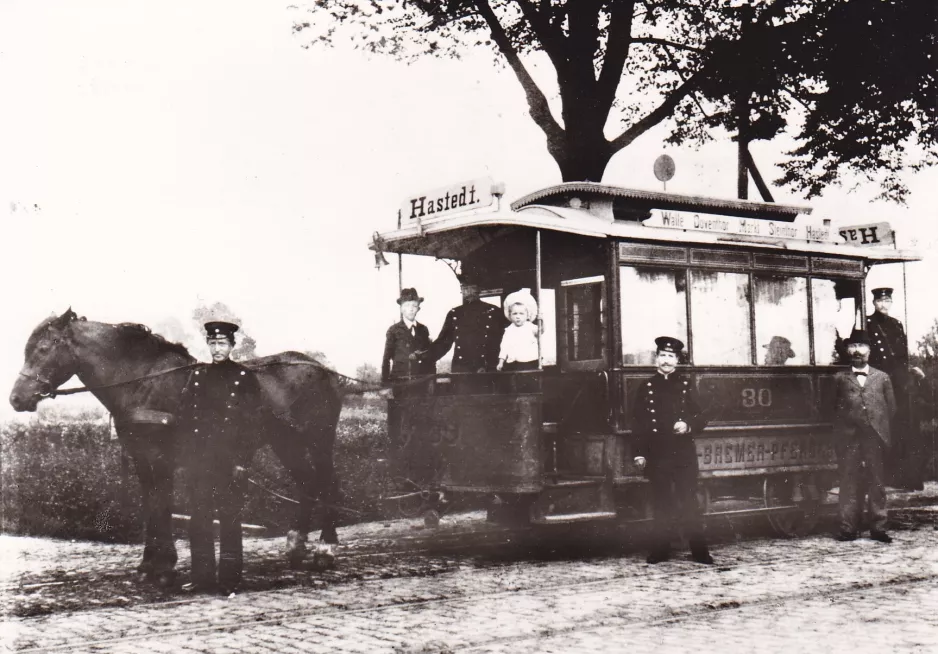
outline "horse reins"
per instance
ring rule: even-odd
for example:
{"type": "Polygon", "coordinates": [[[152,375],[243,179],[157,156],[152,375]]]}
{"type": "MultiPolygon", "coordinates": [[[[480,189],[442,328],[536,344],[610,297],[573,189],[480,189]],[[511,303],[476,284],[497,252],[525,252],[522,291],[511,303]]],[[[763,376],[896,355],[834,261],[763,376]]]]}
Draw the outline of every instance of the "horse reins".
{"type": "MultiPolygon", "coordinates": [[[[85,392],[89,392],[118,387],[151,379],[175,372],[194,368],[202,364],[194,363],[159,371],[134,378],[97,386],[83,386],[65,389],[56,389],[43,393],[39,393],[40,396],[54,398],[60,395],[65,396],[85,392]]],[[[28,379],[36,381],[45,386],[51,388],[52,384],[38,375],[28,375],[19,371],[19,375],[28,379]]]]}

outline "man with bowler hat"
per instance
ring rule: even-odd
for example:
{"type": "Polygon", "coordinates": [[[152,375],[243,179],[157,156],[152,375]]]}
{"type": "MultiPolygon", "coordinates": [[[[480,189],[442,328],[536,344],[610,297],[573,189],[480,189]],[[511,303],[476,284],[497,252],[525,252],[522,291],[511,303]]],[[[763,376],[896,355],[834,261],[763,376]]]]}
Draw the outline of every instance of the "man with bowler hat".
{"type": "Polygon", "coordinates": [[[492,371],[497,367],[501,337],[505,328],[509,323],[499,308],[482,301],[478,284],[464,274],[460,278],[463,303],[448,312],[441,330],[437,338],[430,346],[430,356],[433,361],[439,360],[453,347],[454,352],[451,370],[455,373],[492,371]]]}
{"type": "MultiPolygon", "coordinates": [[[[417,377],[435,374],[435,361],[425,354],[430,345],[430,340],[428,328],[415,320],[423,299],[414,288],[404,288],[397,301],[400,308],[401,320],[388,327],[382,362],[381,378],[383,383],[406,381],[417,377]]],[[[396,395],[407,392],[409,388],[405,385],[398,385],[395,391],[396,395]]]]}
{"type": "Polygon", "coordinates": [[[704,534],[702,517],[697,498],[698,465],[694,436],[702,432],[706,424],[694,384],[686,377],[675,372],[684,344],[676,338],[663,336],[655,339],[657,373],[641,383],[632,401],[634,429],[636,437],[635,464],[644,470],[650,483],[654,516],[653,541],[646,562],[654,564],[670,559],[670,542],[680,527],[689,543],[693,560],[705,564],[713,563],[704,534]]]}
{"type": "Polygon", "coordinates": [[[855,540],[859,534],[859,522],[862,511],[862,476],[864,463],[869,497],[870,538],[885,543],[892,542],[886,531],[887,518],[885,485],[883,470],[883,455],[890,443],[890,421],[896,409],[891,380],[887,374],[869,365],[870,351],[870,339],[864,331],[855,330],[845,342],[852,369],[839,372],[835,377],[835,436],[840,454],[840,478],[839,501],[841,526],[838,540],[847,541],[855,540]]]}
{"type": "Polygon", "coordinates": [[[923,488],[923,449],[919,442],[919,431],[915,429],[911,403],[913,382],[909,365],[908,341],[902,323],[897,319],[889,315],[893,301],[893,288],[881,287],[872,290],[874,310],[867,318],[866,324],[870,342],[869,364],[890,376],[897,405],[897,411],[892,427],[892,445],[886,457],[885,464],[887,483],[919,491],[923,488]]]}
{"type": "Polygon", "coordinates": [[[214,321],[205,324],[212,363],[199,365],[192,373],[184,392],[183,420],[191,514],[189,531],[192,560],[192,584],[187,589],[198,591],[219,589],[225,595],[236,590],[241,581],[243,564],[241,522],[247,467],[259,442],[256,431],[261,403],[259,383],[253,372],[230,359],[238,326],[230,322],[214,321]],[[216,513],[220,524],[220,557],[216,579],[213,521],[216,513]]]}

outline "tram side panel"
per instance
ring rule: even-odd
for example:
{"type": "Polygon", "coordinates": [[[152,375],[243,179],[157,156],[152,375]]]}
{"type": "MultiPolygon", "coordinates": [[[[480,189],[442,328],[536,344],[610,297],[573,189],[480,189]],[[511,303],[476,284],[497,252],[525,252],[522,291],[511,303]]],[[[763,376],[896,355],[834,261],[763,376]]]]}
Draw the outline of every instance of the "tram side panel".
{"type": "MultiPolygon", "coordinates": [[[[709,424],[705,433],[694,436],[701,478],[761,477],[766,475],[804,473],[829,473],[836,470],[837,461],[832,427],[834,394],[833,371],[819,372],[807,369],[803,372],[787,371],[699,371],[694,375],[702,403],[708,412],[709,424]]],[[[628,428],[631,397],[645,376],[622,376],[623,432],[628,428]]],[[[633,445],[627,437],[623,445],[623,468],[633,475],[638,473],[631,462],[633,445]]]]}
{"type": "Polygon", "coordinates": [[[390,456],[397,466],[397,472],[413,488],[482,493],[537,493],[543,488],[544,448],[541,436],[541,400],[539,394],[471,394],[467,395],[437,395],[389,400],[389,418],[390,456]]]}

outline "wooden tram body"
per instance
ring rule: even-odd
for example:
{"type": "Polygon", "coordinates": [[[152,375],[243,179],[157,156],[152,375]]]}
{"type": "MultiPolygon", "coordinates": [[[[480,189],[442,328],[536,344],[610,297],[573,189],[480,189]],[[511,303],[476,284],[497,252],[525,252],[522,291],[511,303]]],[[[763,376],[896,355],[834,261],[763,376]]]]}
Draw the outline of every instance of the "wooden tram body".
{"type": "Polygon", "coordinates": [[[682,371],[691,377],[711,418],[707,429],[694,437],[705,503],[712,494],[763,495],[765,510],[779,530],[792,534],[807,524],[828,489],[836,484],[836,458],[832,436],[833,376],[845,362],[841,341],[867,315],[865,277],[870,265],[917,260],[916,255],[883,247],[861,247],[835,242],[829,228],[795,220],[808,208],[642,191],[591,183],[564,183],[514,201],[510,211],[462,213],[404,221],[397,230],[380,235],[385,251],[460,260],[494,302],[520,288],[530,288],[542,309],[541,366],[536,372],[439,374],[389,402],[390,455],[398,474],[416,488],[491,495],[517,519],[543,524],[646,517],[646,481],[633,463],[630,405],[637,383],[654,373],[653,337],[667,333],[688,344],[682,371]]]}

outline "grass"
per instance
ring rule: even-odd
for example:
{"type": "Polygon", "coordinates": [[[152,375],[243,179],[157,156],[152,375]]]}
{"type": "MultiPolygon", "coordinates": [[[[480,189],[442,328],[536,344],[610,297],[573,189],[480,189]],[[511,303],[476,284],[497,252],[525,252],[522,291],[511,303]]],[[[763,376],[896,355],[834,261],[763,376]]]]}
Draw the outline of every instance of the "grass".
{"type": "MultiPolygon", "coordinates": [[[[108,416],[100,409],[65,412],[46,407],[27,422],[7,422],[0,426],[0,531],[16,534],[111,541],[132,542],[140,539],[140,492],[131,466],[125,458],[119,442],[112,437],[108,416]]],[[[375,397],[347,396],[338,428],[334,461],[341,488],[340,506],[343,523],[381,516],[378,498],[383,490],[383,459],[387,450],[386,399],[375,397]]],[[[274,533],[287,529],[295,506],[251,485],[246,496],[244,522],[267,526],[274,533]]],[[[290,498],[296,494],[293,484],[268,446],[256,453],[250,475],[266,487],[290,498]]],[[[183,474],[177,471],[175,487],[176,512],[185,513],[187,502],[183,474]]]]}

